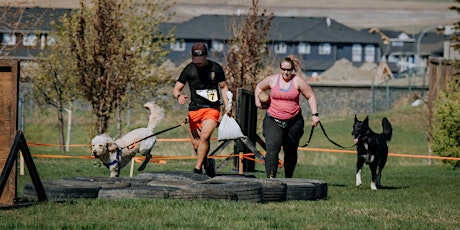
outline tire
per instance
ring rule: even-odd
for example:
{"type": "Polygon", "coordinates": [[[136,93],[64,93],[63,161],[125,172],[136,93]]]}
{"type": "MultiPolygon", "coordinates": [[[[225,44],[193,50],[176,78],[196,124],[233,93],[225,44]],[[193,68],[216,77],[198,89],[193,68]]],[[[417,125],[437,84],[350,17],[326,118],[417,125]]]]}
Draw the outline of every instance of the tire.
{"type": "Polygon", "coordinates": [[[170,199],[194,200],[221,200],[234,201],[238,201],[238,197],[236,193],[235,192],[220,190],[208,190],[198,189],[188,188],[190,189],[177,190],[170,193],[169,196],[170,199]]]}
{"type": "Polygon", "coordinates": [[[314,184],[309,182],[308,179],[296,178],[274,178],[269,180],[274,180],[279,181],[285,183],[287,187],[286,196],[286,200],[316,200],[316,187],[318,187],[314,184]]]}
{"type": "Polygon", "coordinates": [[[69,178],[65,178],[57,180],[58,181],[70,183],[75,185],[86,186],[99,186],[102,188],[115,188],[130,187],[131,185],[130,181],[125,181],[119,178],[101,177],[73,177],[69,178]]]}
{"type": "MultiPolygon", "coordinates": [[[[73,198],[97,198],[99,190],[102,188],[97,185],[88,185],[74,184],[73,181],[68,181],[63,180],[59,181],[41,181],[48,199],[51,200],[57,200],[73,198]]],[[[30,199],[37,199],[37,194],[33,185],[31,182],[27,182],[23,189],[23,197],[30,199]]]]}
{"type": "Polygon", "coordinates": [[[207,190],[228,191],[233,192],[237,194],[238,201],[255,202],[262,202],[262,185],[260,182],[247,180],[247,179],[237,181],[225,181],[213,180],[197,182],[190,185],[190,187],[200,190],[207,190]]]}
{"type": "Polygon", "coordinates": [[[236,175],[217,176],[213,178],[209,179],[209,181],[225,183],[228,182],[243,182],[241,181],[257,182],[262,184],[262,188],[261,195],[262,202],[277,202],[286,201],[287,193],[287,186],[284,182],[268,179],[258,179],[254,177],[241,175],[236,174],[236,175]]]}
{"type": "Polygon", "coordinates": [[[137,178],[145,179],[149,179],[155,181],[204,181],[210,179],[208,178],[211,178],[206,175],[193,173],[191,172],[151,172],[147,173],[142,173],[137,176],[137,178]]]}
{"type": "Polygon", "coordinates": [[[262,202],[282,202],[287,200],[287,184],[283,182],[265,178],[263,179],[257,179],[258,182],[262,183],[262,202]]]}
{"type": "Polygon", "coordinates": [[[166,199],[169,197],[169,193],[180,189],[171,187],[164,186],[131,186],[133,187],[121,188],[101,188],[97,197],[103,199],[107,198],[111,199],[124,198],[149,198],[166,199]]]}
{"type": "Polygon", "coordinates": [[[150,182],[146,184],[149,186],[163,186],[175,188],[182,189],[187,189],[191,188],[189,186],[194,182],[188,181],[150,181],[150,182]]]}
{"type": "Polygon", "coordinates": [[[316,186],[315,195],[315,199],[327,199],[328,191],[328,186],[326,181],[313,179],[302,179],[306,182],[314,184],[316,186]]]}

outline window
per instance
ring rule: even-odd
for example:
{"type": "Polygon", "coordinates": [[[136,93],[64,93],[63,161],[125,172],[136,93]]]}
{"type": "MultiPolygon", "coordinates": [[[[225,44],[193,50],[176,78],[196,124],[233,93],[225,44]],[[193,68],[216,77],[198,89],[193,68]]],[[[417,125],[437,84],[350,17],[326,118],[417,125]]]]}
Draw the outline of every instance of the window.
{"type": "Polygon", "coordinates": [[[14,34],[10,34],[4,33],[2,35],[2,44],[5,45],[15,45],[16,43],[16,36],[14,34]]]}
{"type": "Polygon", "coordinates": [[[32,33],[27,33],[29,34],[24,35],[23,44],[25,46],[36,46],[37,44],[37,35],[32,33]]]}
{"type": "Polygon", "coordinates": [[[318,54],[319,53],[321,55],[330,55],[331,53],[331,47],[330,43],[320,43],[319,48],[318,54]]]}
{"type": "Polygon", "coordinates": [[[222,41],[213,40],[212,42],[212,46],[211,50],[214,51],[219,52],[223,52],[224,48],[224,45],[222,41]]]}
{"type": "Polygon", "coordinates": [[[365,48],[365,62],[374,62],[375,60],[375,50],[374,46],[370,45],[366,45],[365,48]]]}
{"type": "Polygon", "coordinates": [[[355,62],[361,62],[362,60],[362,49],[361,45],[357,44],[353,44],[352,49],[352,61],[355,62]]]}
{"type": "Polygon", "coordinates": [[[176,41],[176,42],[171,44],[170,47],[171,50],[176,51],[185,51],[185,42],[181,41],[176,41]]]}
{"type": "Polygon", "coordinates": [[[402,41],[392,41],[392,43],[391,43],[393,47],[403,47],[404,46],[404,42],[402,41]]]}
{"type": "Polygon", "coordinates": [[[279,44],[275,44],[274,47],[274,52],[276,53],[280,53],[282,54],[287,53],[287,45],[284,43],[277,43],[279,44]]]}
{"type": "Polygon", "coordinates": [[[51,36],[47,36],[46,38],[48,47],[49,45],[53,45],[57,43],[56,42],[55,38],[51,36]]]}
{"type": "Polygon", "coordinates": [[[301,54],[310,54],[310,52],[311,48],[309,43],[299,43],[298,48],[298,53],[301,54]]]}

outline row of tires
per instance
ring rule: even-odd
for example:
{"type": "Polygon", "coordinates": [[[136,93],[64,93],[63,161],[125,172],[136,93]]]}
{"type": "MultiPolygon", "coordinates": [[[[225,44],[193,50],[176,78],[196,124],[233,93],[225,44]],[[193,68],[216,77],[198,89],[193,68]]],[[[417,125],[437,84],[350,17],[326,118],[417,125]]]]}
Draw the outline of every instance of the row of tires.
{"type": "MultiPolygon", "coordinates": [[[[285,178],[259,179],[252,176],[236,175],[218,175],[213,178],[203,175],[185,172],[153,172],[149,173],[143,173],[134,178],[128,177],[108,178],[110,177],[74,177],[42,182],[44,188],[48,199],[53,200],[58,200],[70,198],[97,198],[104,199],[127,198],[150,198],[173,199],[196,200],[224,200],[254,202],[280,202],[290,200],[318,200],[327,198],[327,183],[321,180],[298,178],[285,178]]],[[[32,183],[25,183],[23,190],[23,197],[27,199],[37,199],[37,194],[32,183]]]]}

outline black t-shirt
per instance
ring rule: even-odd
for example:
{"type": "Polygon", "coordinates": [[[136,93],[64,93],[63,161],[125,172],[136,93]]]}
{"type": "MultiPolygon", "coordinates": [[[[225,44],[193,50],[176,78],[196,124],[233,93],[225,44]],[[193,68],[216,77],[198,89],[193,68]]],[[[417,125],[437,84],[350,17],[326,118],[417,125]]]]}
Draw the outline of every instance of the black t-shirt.
{"type": "Polygon", "coordinates": [[[219,86],[219,83],[226,80],[224,72],[222,68],[219,64],[213,61],[208,60],[208,64],[204,66],[200,67],[196,66],[194,63],[190,63],[184,68],[179,77],[177,81],[184,84],[189,84],[191,95],[191,102],[188,110],[197,110],[200,108],[218,108],[221,103],[221,98],[219,86]],[[213,102],[198,94],[199,91],[213,91],[214,89],[217,94],[217,100],[213,102]]]}

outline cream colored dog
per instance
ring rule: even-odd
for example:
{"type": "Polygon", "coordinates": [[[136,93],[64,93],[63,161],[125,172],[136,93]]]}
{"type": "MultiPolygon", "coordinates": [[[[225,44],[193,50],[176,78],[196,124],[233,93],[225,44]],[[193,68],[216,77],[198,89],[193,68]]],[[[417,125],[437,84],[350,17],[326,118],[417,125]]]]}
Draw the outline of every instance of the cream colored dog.
{"type": "Polygon", "coordinates": [[[148,137],[153,135],[153,129],[157,127],[157,126],[164,116],[164,110],[159,106],[153,102],[149,102],[144,104],[144,108],[149,109],[151,113],[149,117],[149,120],[147,128],[138,128],[126,134],[119,139],[114,141],[109,135],[105,133],[97,136],[92,139],[92,152],[95,158],[99,158],[102,162],[110,171],[110,177],[118,177],[121,169],[128,164],[137,153],[140,153],[146,157],[142,164],[138,169],[139,171],[143,171],[151,158],[151,154],[150,153],[156,142],[156,136],[148,137]],[[147,139],[142,140],[143,138],[147,139]]]}

